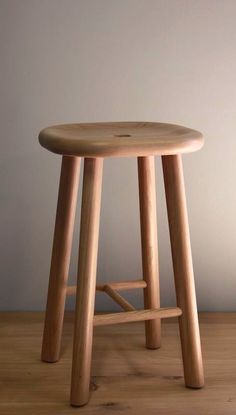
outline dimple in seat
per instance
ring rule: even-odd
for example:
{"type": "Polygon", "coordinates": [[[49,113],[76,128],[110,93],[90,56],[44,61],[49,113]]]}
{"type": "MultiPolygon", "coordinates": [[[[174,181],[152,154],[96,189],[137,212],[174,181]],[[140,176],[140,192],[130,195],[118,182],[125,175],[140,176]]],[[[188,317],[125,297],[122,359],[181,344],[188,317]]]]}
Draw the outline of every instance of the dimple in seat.
{"type": "Polygon", "coordinates": [[[71,124],[57,125],[43,129],[38,137],[41,145],[51,151],[60,154],[73,155],[87,157],[135,156],[164,155],[193,152],[201,148],[203,144],[203,138],[201,133],[195,130],[174,124],[147,122],[110,122],[106,123],[96,123],[88,124],[84,123],[78,124],[71,124]]]}

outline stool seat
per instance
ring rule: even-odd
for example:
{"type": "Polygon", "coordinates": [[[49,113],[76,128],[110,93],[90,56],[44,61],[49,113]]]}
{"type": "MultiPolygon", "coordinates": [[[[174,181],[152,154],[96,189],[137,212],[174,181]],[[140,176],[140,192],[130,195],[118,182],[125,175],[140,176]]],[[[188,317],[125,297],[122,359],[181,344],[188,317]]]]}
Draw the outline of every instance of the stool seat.
{"type": "Polygon", "coordinates": [[[165,155],[193,152],[201,148],[203,144],[203,138],[201,133],[195,130],[173,124],[150,122],[108,122],[106,123],[94,123],[66,124],[53,126],[43,129],[39,135],[39,141],[42,146],[53,152],[58,154],[88,157],[136,156],[165,155]]]}

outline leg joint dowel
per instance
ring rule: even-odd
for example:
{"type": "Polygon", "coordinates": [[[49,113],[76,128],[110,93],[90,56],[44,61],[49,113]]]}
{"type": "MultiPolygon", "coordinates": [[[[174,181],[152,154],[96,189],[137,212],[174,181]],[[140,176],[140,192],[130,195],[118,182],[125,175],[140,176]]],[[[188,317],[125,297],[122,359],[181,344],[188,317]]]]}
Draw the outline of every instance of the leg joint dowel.
{"type": "Polygon", "coordinates": [[[126,300],[117,292],[109,285],[105,285],[104,292],[107,294],[118,304],[119,304],[121,308],[122,308],[126,311],[133,311],[136,309],[126,300]]]}
{"type": "MultiPolygon", "coordinates": [[[[101,284],[96,286],[96,290],[104,292],[107,285],[114,290],[118,291],[122,291],[135,289],[142,288],[142,289],[147,287],[147,283],[143,280],[135,280],[133,281],[126,281],[116,282],[112,282],[108,284],[101,284]]],[[[66,294],[69,295],[74,295],[76,294],[77,286],[67,286],[66,290],[66,294]]]]}
{"type": "Polygon", "coordinates": [[[94,324],[95,326],[115,324],[133,322],[148,320],[159,318],[167,318],[178,317],[182,315],[182,310],[178,307],[174,307],[172,308],[168,308],[150,309],[130,311],[118,313],[114,313],[98,315],[94,315],[94,324]]]}

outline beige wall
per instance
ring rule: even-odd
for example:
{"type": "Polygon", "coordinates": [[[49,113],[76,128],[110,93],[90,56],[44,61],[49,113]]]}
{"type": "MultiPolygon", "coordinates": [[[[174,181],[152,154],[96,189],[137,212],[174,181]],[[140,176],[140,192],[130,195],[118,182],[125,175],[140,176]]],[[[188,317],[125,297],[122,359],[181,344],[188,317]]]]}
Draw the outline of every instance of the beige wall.
{"type": "MultiPolygon", "coordinates": [[[[198,301],[200,310],[231,310],[236,308],[236,171],[236,2],[231,0],[38,0],[0,0],[0,88],[1,146],[0,163],[1,271],[0,306],[1,310],[18,309],[43,309],[45,305],[60,164],[60,158],[42,149],[37,142],[37,135],[40,129],[51,124],[76,121],[135,120],[160,121],[177,123],[198,129],[204,133],[207,142],[202,152],[184,156],[184,163],[198,301]]],[[[99,280],[137,278],[141,275],[136,164],[135,159],[110,159],[105,162],[98,273],[99,280]]],[[[172,272],[160,161],[157,159],[157,179],[162,301],[163,305],[174,303],[172,272]]],[[[71,271],[72,276],[76,274],[76,255],[78,239],[78,225],[77,221],[71,271]]],[[[100,293],[96,305],[100,308],[113,308],[113,303],[100,293]]],[[[137,306],[141,306],[141,294],[135,293],[132,299],[137,306]]],[[[73,307],[72,299],[68,306],[73,307]]]]}

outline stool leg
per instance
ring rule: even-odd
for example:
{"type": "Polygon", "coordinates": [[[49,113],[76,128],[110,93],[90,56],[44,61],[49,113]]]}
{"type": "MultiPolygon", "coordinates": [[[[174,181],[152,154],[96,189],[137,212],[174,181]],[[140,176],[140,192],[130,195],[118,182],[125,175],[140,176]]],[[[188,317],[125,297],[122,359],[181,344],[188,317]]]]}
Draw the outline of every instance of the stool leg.
{"type": "Polygon", "coordinates": [[[185,380],[186,387],[197,388],[201,388],[204,384],[204,379],[199,329],[196,300],[192,259],[187,211],[185,195],[185,191],[182,164],[182,160],[180,155],[162,156],[164,178],[167,206],[169,225],[171,244],[175,283],[177,300],[177,304],[182,310],[182,315],[179,319],[181,341],[185,380]]]}
{"type": "Polygon", "coordinates": [[[80,165],[80,159],[76,157],[63,156],[62,161],[61,171],[56,218],[51,262],[51,266],[48,293],[42,350],[42,360],[48,362],[55,362],[59,359],[64,313],[66,293],[66,288],[68,276],[70,258],[72,242],[74,222],[76,207],[78,186],[80,165]]]}
{"type": "Polygon", "coordinates": [[[71,404],[74,406],[82,406],[86,404],[89,398],[89,392],[92,348],[93,326],[94,308],[96,285],[97,254],[98,248],[99,224],[101,199],[102,171],[103,160],[98,158],[86,158],[84,164],[83,190],[81,216],[80,238],[79,251],[78,276],[74,333],[74,339],[72,369],[71,396],[71,404]]]}
{"type": "MultiPolygon", "coordinates": [[[[142,252],[143,278],[146,282],[147,286],[144,290],[144,308],[160,308],[159,281],[158,258],[157,233],[156,204],[155,168],[155,162],[154,157],[150,156],[151,157],[138,157],[139,196],[140,206],[140,214],[141,236],[142,252]]],[[[145,321],[146,345],[147,348],[154,349],[161,347],[161,323],[159,318],[154,320],[145,321]]]]}

